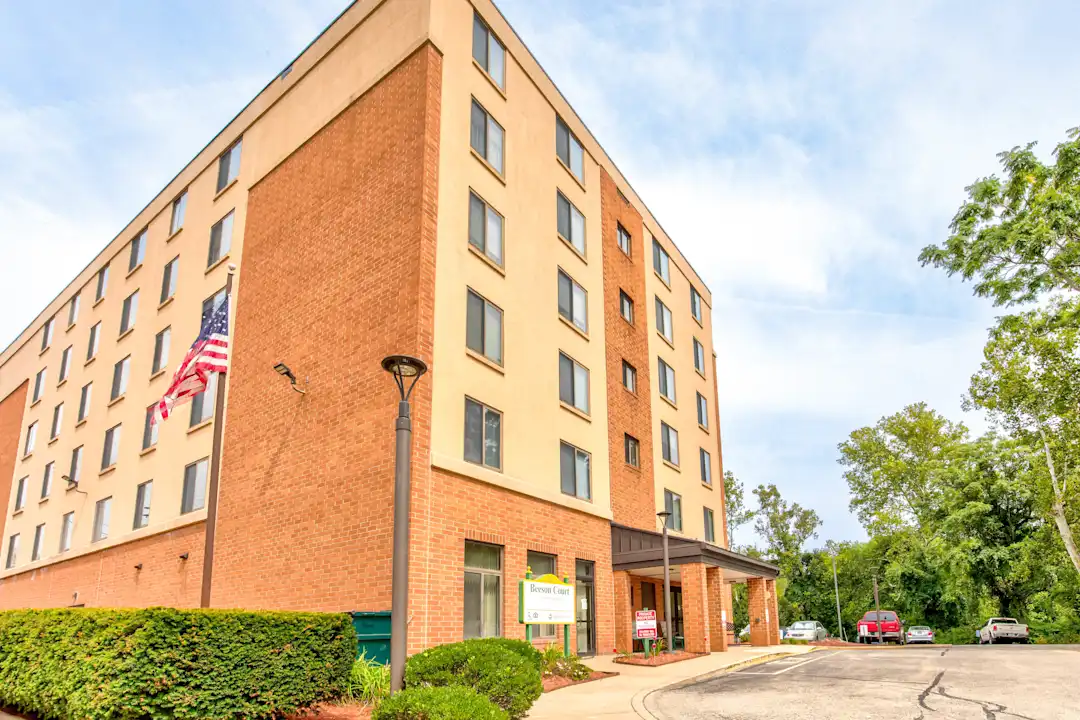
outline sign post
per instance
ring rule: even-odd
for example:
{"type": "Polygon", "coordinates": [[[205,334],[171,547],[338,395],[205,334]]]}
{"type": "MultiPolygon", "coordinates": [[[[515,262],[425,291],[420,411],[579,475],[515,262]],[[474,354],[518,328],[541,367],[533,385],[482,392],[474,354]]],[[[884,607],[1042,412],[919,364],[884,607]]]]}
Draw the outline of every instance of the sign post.
{"type": "Polygon", "coordinates": [[[570,658],[570,623],[576,622],[575,607],[575,587],[570,584],[568,576],[561,579],[553,573],[533,578],[530,568],[526,574],[526,579],[519,581],[519,623],[526,624],[526,640],[531,643],[532,637],[531,626],[542,624],[564,625],[564,655],[570,658]]]}
{"type": "Polygon", "coordinates": [[[643,640],[646,659],[651,655],[651,642],[656,640],[658,636],[657,629],[656,611],[646,608],[635,612],[634,633],[634,638],[643,640]]]}

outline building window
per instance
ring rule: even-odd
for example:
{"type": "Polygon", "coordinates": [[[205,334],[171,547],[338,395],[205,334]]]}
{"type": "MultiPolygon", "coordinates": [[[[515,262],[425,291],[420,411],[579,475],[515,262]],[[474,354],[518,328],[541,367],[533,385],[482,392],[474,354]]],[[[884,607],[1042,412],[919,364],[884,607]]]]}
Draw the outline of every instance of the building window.
{"type": "Polygon", "coordinates": [[[152,369],[152,374],[156,374],[167,366],[171,334],[171,327],[166,327],[155,336],[155,342],[152,369]]]}
{"type": "Polygon", "coordinates": [[[71,327],[76,323],[80,309],[81,299],[81,294],[76,294],[70,302],[68,316],[68,326],[71,327]]]}
{"type": "Polygon", "coordinates": [[[557,190],[557,229],[559,236],[584,257],[586,251],[585,222],[583,215],[561,192],[557,190]]]}
{"type": "Polygon", "coordinates": [[[662,358],[658,358],[658,367],[659,389],[661,396],[673,403],[676,402],[675,378],[674,371],[662,358]]]}
{"type": "Polygon", "coordinates": [[[130,244],[129,265],[128,273],[132,272],[142,265],[145,257],[146,241],[146,230],[144,229],[141,233],[131,240],[130,244]]]}
{"type": "Polygon", "coordinates": [[[226,296],[226,290],[222,288],[209,298],[206,298],[202,304],[201,313],[200,327],[205,324],[214,311],[218,309],[225,300],[226,296]]]}
{"type": "Polygon", "coordinates": [[[138,306],[139,291],[135,291],[123,301],[122,312],[121,316],[119,334],[123,335],[134,327],[138,306]]]}
{"type": "Polygon", "coordinates": [[[56,439],[59,435],[62,424],[64,403],[59,403],[54,408],[50,433],[50,440],[56,439]]]}
{"type": "Polygon", "coordinates": [[[46,350],[51,344],[53,336],[54,324],[55,318],[52,318],[44,323],[42,330],[42,336],[41,351],[46,350]]]}
{"type": "Polygon", "coordinates": [[[467,347],[471,350],[486,357],[497,364],[502,365],[502,335],[503,315],[502,310],[469,288],[467,294],[467,347]]]}
{"type": "Polygon", "coordinates": [[[662,247],[657,239],[653,238],[653,252],[654,270],[669,287],[670,285],[670,259],[667,253],[662,247]]]}
{"type": "Polygon", "coordinates": [[[183,228],[186,209],[187,191],[185,190],[173,201],[172,208],[172,212],[170,226],[170,237],[183,228]]]}
{"type": "Polygon", "coordinates": [[[205,503],[208,463],[208,459],[202,459],[185,467],[182,495],[181,514],[189,513],[203,508],[205,503]]]}
{"type": "Polygon", "coordinates": [[[207,379],[206,388],[192,397],[189,427],[193,427],[209,420],[213,417],[215,408],[217,386],[219,373],[212,371],[207,379]]]}
{"type": "Polygon", "coordinates": [[[179,257],[177,256],[168,262],[164,267],[159,304],[164,303],[175,295],[178,277],[178,265],[179,257]]]}
{"type": "Polygon", "coordinates": [[[617,238],[618,246],[628,257],[631,256],[631,237],[629,233],[621,224],[617,224],[617,238]]]}
{"type": "Polygon", "coordinates": [[[465,398],[465,424],[464,459],[469,462],[485,466],[497,470],[501,470],[501,413],[469,398],[465,398]]]}
{"type": "MultiPolygon", "coordinates": [[[[529,550],[527,554],[527,566],[534,578],[556,574],[556,556],[535,551],[529,550]]],[[[534,626],[536,631],[535,638],[555,638],[557,630],[556,625],[544,624],[534,626]]]]}
{"type": "Polygon", "coordinates": [[[690,289],[691,311],[693,317],[700,325],[703,321],[702,310],[702,298],[692,285],[690,289]]]}
{"type": "Polygon", "coordinates": [[[96,357],[99,345],[100,327],[100,321],[90,328],[86,360],[88,361],[96,357]]]}
{"type": "Polygon", "coordinates": [[[570,130],[561,117],[556,116],[556,144],[557,156],[562,162],[574,175],[580,181],[584,184],[583,148],[580,142],[570,130]]]}
{"type": "Polygon", "coordinates": [[[47,368],[43,368],[37,372],[35,378],[34,389],[32,397],[32,404],[36,403],[41,399],[46,382],[47,374],[47,368]]]}
{"type": "Polygon", "coordinates": [[[703,484],[711,486],[712,484],[711,469],[711,458],[710,453],[703,448],[699,448],[699,457],[701,476],[701,480],[703,484]]]}
{"type": "Polygon", "coordinates": [[[672,315],[670,309],[661,301],[659,297],[655,297],[656,315],[656,321],[657,331],[671,344],[673,344],[673,328],[672,315]]]}
{"type": "Polygon", "coordinates": [[[560,463],[561,489],[563,493],[586,500],[591,500],[591,454],[565,442],[560,443],[560,463]]]}
{"type": "Polygon", "coordinates": [[[464,623],[463,634],[465,639],[488,637],[499,637],[501,633],[501,610],[502,604],[501,575],[502,547],[465,541],[464,558],[464,623]]]}
{"type": "Polygon", "coordinates": [[[474,99],[471,106],[471,116],[470,141],[472,149],[483,158],[501,175],[504,171],[503,164],[504,131],[502,126],[492,118],[484,108],[474,99]]]}
{"type": "Polygon", "coordinates": [[[496,84],[500,89],[505,89],[505,48],[478,14],[474,12],[472,50],[474,59],[496,84]]]}
{"type": "Polygon", "coordinates": [[[148,481],[138,485],[137,487],[133,525],[133,529],[139,529],[147,526],[149,522],[153,481],[148,481]]]}
{"type": "Polygon", "coordinates": [[[130,355],[115,364],[112,381],[110,396],[110,401],[114,401],[125,394],[127,389],[130,369],[130,355]]]}
{"type": "Polygon", "coordinates": [[[559,358],[559,379],[560,401],[577,409],[584,413],[588,414],[590,410],[589,405],[589,370],[565,354],[560,351],[559,358]]]}
{"type": "Polygon", "coordinates": [[[624,457],[626,464],[636,468],[640,467],[640,445],[638,440],[629,434],[624,434],[624,457]]]}
{"type": "Polygon", "coordinates": [[[631,392],[636,394],[636,370],[631,364],[624,360],[622,362],[622,381],[625,388],[631,392]]]}
{"type": "Polygon", "coordinates": [[[715,532],[714,513],[709,507],[703,507],[704,532],[706,542],[713,543],[715,542],[715,532]]]}
{"type": "Polygon", "coordinates": [[[146,410],[144,421],[144,429],[142,443],[142,449],[146,450],[156,445],[158,440],[158,423],[153,422],[153,418],[157,403],[149,406],[146,410]]]}
{"type": "Polygon", "coordinates": [[[49,497],[51,493],[51,488],[53,479],[55,463],[50,461],[45,467],[44,470],[41,488],[41,498],[49,497]]]}
{"type": "Polygon", "coordinates": [[[697,414],[698,424],[702,427],[706,429],[708,428],[708,413],[707,402],[704,396],[697,392],[697,414]]]}
{"type": "Polygon", "coordinates": [[[497,265],[501,267],[503,263],[503,241],[504,219],[500,214],[473,192],[470,192],[469,209],[469,242],[497,265]]]}
{"type": "Polygon", "coordinates": [[[587,293],[583,287],[574,280],[566,273],[561,268],[558,272],[558,307],[560,315],[573,323],[576,327],[584,332],[588,332],[587,307],[587,293]]]}
{"type": "Polygon", "coordinates": [[[61,553],[66,552],[70,550],[74,521],[74,512],[68,512],[63,516],[60,536],[59,551],[61,553]]]}
{"type": "Polygon", "coordinates": [[[236,141],[233,145],[220,156],[219,161],[218,174],[216,186],[216,192],[219,193],[231,184],[237,178],[240,167],[242,144],[242,138],[236,141]]]}
{"type": "Polygon", "coordinates": [[[8,569],[15,567],[17,559],[19,540],[19,534],[14,534],[9,537],[8,553],[6,559],[5,568],[8,569]]]}
{"type": "Polygon", "coordinates": [[[673,465],[679,466],[678,432],[662,421],[661,430],[662,458],[673,465]]]}
{"type": "Polygon", "coordinates": [[[120,439],[121,437],[121,425],[119,424],[106,430],[103,450],[101,467],[102,471],[115,465],[118,459],[120,439]]]}
{"type": "Polygon", "coordinates": [[[37,420],[28,426],[24,448],[24,456],[33,452],[35,446],[36,440],[37,420]]]}
{"type": "Polygon", "coordinates": [[[70,368],[70,363],[73,346],[68,346],[62,353],[59,375],[58,380],[58,385],[66,380],[69,374],[70,368]]]}
{"type": "Polygon", "coordinates": [[[31,562],[40,561],[44,535],[45,524],[43,523],[36,526],[32,551],[31,562]]]}
{"type": "Polygon", "coordinates": [[[95,297],[95,303],[103,299],[107,290],[109,271],[109,266],[107,263],[99,272],[97,275],[97,279],[95,297]]]}
{"type": "Polygon", "coordinates": [[[78,483],[80,479],[81,469],[81,461],[84,447],[80,446],[74,449],[73,448],[68,477],[71,483],[78,483]]]}
{"type": "Polygon", "coordinates": [[[669,530],[682,531],[682,517],[681,496],[669,490],[665,489],[664,493],[665,509],[670,515],[666,518],[665,524],[669,530]]]}
{"type": "Polygon", "coordinates": [[[233,228],[234,211],[231,211],[211,228],[207,267],[213,266],[230,253],[233,228]]]}
{"type": "Polygon", "coordinates": [[[694,365],[696,370],[703,375],[705,374],[705,353],[703,345],[695,337],[693,341],[694,353],[694,365]]]}
{"type": "Polygon", "coordinates": [[[77,421],[80,423],[86,419],[89,413],[92,393],[92,383],[88,383],[81,388],[80,399],[77,421]]]}
{"type": "Polygon", "coordinates": [[[94,524],[92,541],[97,542],[107,538],[109,534],[109,528],[111,509],[111,496],[97,501],[95,508],[94,524]]]}
{"type": "Polygon", "coordinates": [[[26,494],[29,477],[24,477],[18,480],[16,494],[14,511],[22,510],[25,506],[26,500],[26,494]]]}
{"type": "Polygon", "coordinates": [[[633,301],[625,291],[620,290],[620,313],[622,318],[633,326],[634,320],[634,305],[633,301]]]}

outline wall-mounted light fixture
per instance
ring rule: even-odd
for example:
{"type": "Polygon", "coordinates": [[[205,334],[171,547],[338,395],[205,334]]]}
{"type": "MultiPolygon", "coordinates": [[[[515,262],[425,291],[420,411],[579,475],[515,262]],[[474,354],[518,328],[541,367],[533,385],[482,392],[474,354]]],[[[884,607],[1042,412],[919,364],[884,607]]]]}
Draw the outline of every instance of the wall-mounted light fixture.
{"type": "Polygon", "coordinates": [[[67,475],[61,475],[61,479],[68,483],[68,490],[74,490],[87,496],[87,492],[80,490],[78,480],[73,479],[67,475]]]}
{"type": "Polygon", "coordinates": [[[138,571],[142,569],[143,568],[143,564],[140,562],[134,566],[134,569],[138,571]]]}
{"type": "Polygon", "coordinates": [[[189,552],[185,552],[179,555],[179,559],[180,559],[185,561],[189,559],[189,552]]]}
{"type": "Polygon", "coordinates": [[[292,389],[301,394],[305,394],[306,390],[297,386],[297,379],[292,370],[283,362],[280,362],[273,366],[273,368],[278,374],[289,379],[292,389]]]}

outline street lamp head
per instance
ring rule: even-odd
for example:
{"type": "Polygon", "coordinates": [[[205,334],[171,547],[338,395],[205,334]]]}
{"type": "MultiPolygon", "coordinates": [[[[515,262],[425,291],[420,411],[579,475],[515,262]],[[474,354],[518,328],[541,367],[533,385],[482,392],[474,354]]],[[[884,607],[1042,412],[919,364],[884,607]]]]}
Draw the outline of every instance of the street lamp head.
{"type": "Polygon", "coordinates": [[[425,362],[418,358],[406,355],[391,355],[382,360],[381,365],[384,370],[392,374],[397,385],[403,401],[407,401],[418,379],[427,372],[428,368],[425,362]],[[405,378],[411,379],[409,386],[405,387],[405,378]]]}
{"type": "Polygon", "coordinates": [[[273,366],[273,369],[280,375],[289,379],[291,383],[295,384],[296,380],[294,373],[291,370],[285,363],[279,362],[273,366]]]}
{"type": "Polygon", "coordinates": [[[665,520],[673,514],[669,511],[664,511],[656,513],[657,517],[663,521],[667,521],[665,520]]]}

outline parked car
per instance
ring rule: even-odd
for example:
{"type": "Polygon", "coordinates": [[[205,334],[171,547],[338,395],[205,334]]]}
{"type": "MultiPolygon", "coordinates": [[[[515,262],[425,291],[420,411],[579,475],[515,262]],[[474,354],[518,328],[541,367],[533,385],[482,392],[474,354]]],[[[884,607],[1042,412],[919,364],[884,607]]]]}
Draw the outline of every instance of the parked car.
{"type": "Polygon", "coordinates": [[[787,639],[798,640],[816,641],[825,639],[829,636],[827,630],[818,621],[799,621],[794,623],[788,628],[787,639]]]}
{"type": "MultiPolygon", "coordinates": [[[[902,631],[902,624],[895,611],[880,610],[881,636],[882,642],[894,642],[900,644],[904,643],[904,635],[902,631]]],[[[876,643],[878,636],[878,613],[874,611],[868,611],[857,623],[858,642],[866,644],[876,643]]]]}
{"type": "Polygon", "coordinates": [[[979,644],[993,644],[1007,642],[1015,642],[1028,643],[1030,639],[1028,626],[1013,618],[1003,617],[991,617],[979,631],[979,644]]]}
{"type": "Polygon", "coordinates": [[[934,634],[931,628],[924,626],[912,626],[905,632],[905,642],[908,644],[915,644],[920,643],[929,644],[933,644],[934,640],[934,634]]]}

